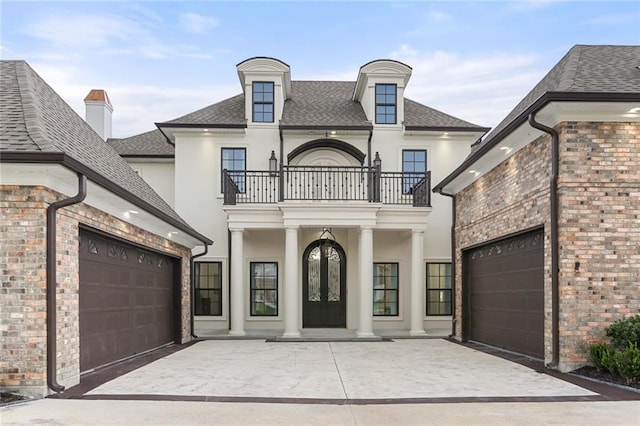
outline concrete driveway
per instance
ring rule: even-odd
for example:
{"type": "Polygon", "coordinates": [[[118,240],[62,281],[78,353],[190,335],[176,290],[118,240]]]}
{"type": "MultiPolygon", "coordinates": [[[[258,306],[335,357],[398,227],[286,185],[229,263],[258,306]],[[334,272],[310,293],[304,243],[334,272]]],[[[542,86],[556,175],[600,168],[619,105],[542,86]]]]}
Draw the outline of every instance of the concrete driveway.
{"type": "Polygon", "coordinates": [[[496,398],[587,397],[597,395],[592,391],[521,365],[443,339],[399,339],[394,341],[365,342],[267,342],[260,340],[218,340],[202,341],[103,384],[88,392],[87,396],[129,395],[204,396],[215,398],[240,398],[259,401],[264,398],[273,398],[285,401],[307,400],[326,400],[336,402],[346,400],[397,400],[433,398],[496,398]]]}

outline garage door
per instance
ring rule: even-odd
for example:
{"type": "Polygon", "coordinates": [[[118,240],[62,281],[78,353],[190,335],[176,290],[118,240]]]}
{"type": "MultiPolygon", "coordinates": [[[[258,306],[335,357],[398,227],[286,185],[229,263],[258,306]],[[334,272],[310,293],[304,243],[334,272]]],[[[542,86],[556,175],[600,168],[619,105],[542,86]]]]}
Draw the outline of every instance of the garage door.
{"type": "Polygon", "coordinates": [[[80,368],[82,372],[173,342],[178,328],[176,322],[180,317],[178,309],[176,287],[176,273],[178,268],[174,259],[85,230],[80,230],[80,282],[79,301],[80,323],[80,368]]]}
{"type": "Polygon", "coordinates": [[[544,248],[543,229],[490,243],[464,252],[465,279],[463,284],[466,310],[465,328],[468,339],[542,359],[544,355],[544,248]]]}

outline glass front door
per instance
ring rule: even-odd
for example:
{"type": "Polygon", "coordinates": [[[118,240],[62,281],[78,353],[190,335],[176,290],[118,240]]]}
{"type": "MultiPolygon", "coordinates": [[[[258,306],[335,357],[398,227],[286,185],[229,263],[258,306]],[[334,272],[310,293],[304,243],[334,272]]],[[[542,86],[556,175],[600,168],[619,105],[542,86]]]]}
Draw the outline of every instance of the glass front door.
{"type": "Polygon", "coordinates": [[[346,269],[344,252],[338,244],[330,240],[319,240],[308,246],[303,257],[303,327],[346,327],[346,314],[345,273],[346,269]]]}

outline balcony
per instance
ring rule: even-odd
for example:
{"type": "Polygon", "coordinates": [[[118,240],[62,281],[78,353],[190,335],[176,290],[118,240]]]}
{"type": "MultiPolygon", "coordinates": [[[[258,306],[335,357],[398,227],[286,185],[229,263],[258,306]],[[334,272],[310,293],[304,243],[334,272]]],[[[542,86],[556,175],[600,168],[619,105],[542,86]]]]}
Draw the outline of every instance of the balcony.
{"type": "Polygon", "coordinates": [[[416,207],[430,207],[431,203],[430,195],[431,191],[430,172],[422,173],[383,172],[376,167],[295,166],[294,166],[281,166],[280,171],[223,171],[224,205],[247,204],[273,204],[286,201],[330,201],[343,202],[350,201],[379,203],[393,205],[408,205],[416,207]]]}

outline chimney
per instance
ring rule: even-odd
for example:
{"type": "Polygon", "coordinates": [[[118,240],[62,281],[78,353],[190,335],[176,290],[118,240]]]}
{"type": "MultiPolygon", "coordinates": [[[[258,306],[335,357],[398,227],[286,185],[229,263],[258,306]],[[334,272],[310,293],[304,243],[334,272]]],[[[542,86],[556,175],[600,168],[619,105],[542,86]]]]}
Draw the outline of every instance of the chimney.
{"type": "Polygon", "coordinates": [[[111,137],[112,133],[112,115],[113,109],[106,91],[101,89],[92,89],[84,100],[86,108],[86,122],[93,128],[95,132],[105,140],[111,137]]]}

